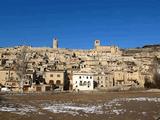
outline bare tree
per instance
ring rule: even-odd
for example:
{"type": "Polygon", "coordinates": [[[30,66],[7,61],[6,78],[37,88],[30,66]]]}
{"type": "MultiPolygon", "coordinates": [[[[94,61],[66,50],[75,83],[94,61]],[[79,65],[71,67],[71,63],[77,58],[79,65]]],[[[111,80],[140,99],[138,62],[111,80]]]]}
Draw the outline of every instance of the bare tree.
{"type": "Polygon", "coordinates": [[[160,75],[159,71],[160,67],[159,69],[160,64],[160,60],[156,57],[155,56],[152,62],[152,65],[150,71],[151,74],[152,72],[153,76],[153,81],[148,79],[146,76],[145,80],[145,84],[144,84],[146,88],[159,88],[160,90],[160,75]]]}
{"type": "Polygon", "coordinates": [[[151,73],[153,76],[152,81],[150,77],[149,79],[146,75],[145,79],[145,83],[144,86],[147,88],[160,88],[160,72],[159,74],[160,66],[160,59],[158,58],[157,57],[156,55],[152,61],[152,64],[149,70],[150,70],[149,73],[151,73]]]}
{"type": "Polygon", "coordinates": [[[153,76],[154,74],[153,78],[156,88],[159,88],[160,90],[160,75],[159,71],[160,67],[159,69],[160,63],[160,59],[159,59],[156,57],[155,56],[154,63],[154,67],[153,76]]]}
{"type": "Polygon", "coordinates": [[[18,75],[20,80],[19,83],[20,88],[21,92],[22,94],[23,92],[23,90],[24,82],[26,78],[26,76],[25,76],[27,71],[27,67],[30,57],[30,51],[27,46],[22,46],[22,47],[18,53],[17,54],[16,69],[17,75],[18,75]]]}

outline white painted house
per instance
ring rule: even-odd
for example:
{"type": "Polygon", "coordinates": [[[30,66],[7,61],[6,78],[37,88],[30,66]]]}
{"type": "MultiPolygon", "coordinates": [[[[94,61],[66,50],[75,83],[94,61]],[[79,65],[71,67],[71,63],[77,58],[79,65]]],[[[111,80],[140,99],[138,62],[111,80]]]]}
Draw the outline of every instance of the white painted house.
{"type": "Polygon", "coordinates": [[[78,91],[85,91],[86,90],[87,91],[95,89],[94,88],[94,74],[92,73],[73,73],[73,90],[78,91]]]}

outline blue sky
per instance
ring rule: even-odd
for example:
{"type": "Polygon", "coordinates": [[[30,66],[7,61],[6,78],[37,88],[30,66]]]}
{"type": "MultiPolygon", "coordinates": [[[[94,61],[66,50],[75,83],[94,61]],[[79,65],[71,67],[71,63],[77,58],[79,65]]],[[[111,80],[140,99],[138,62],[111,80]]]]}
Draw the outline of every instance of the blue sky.
{"type": "Polygon", "coordinates": [[[130,48],[142,46],[146,44],[160,44],[160,0],[0,0],[0,47],[3,47],[21,45],[42,46],[42,47],[46,46],[51,47],[53,37],[57,37],[59,40],[59,46],[62,48],[72,48],[87,49],[92,48],[95,39],[100,39],[103,45],[117,45],[122,48],[130,48]]]}

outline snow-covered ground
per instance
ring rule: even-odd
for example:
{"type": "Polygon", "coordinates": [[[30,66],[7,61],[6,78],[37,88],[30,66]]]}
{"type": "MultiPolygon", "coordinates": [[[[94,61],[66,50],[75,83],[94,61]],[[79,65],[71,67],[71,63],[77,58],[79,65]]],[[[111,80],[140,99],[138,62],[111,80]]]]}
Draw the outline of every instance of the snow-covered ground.
{"type": "Polygon", "coordinates": [[[160,102],[160,98],[154,97],[155,98],[143,97],[138,97],[136,98],[123,98],[115,99],[111,102],[118,102],[123,101],[121,102],[128,101],[126,102],[133,101],[144,102],[142,101],[146,102],[148,101],[149,102],[160,102]]]}
{"type": "MultiPolygon", "coordinates": [[[[5,103],[0,103],[0,112],[9,112],[21,115],[26,115],[30,113],[35,113],[39,114],[39,113],[39,111],[43,111],[44,112],[40,112],[42,114],[44,114],[45,111],[51,112],[56,114],[61,113],[69,114],[74,116],[78,115],[82,116],[86,116],[88,114],[95,114],[99,115],[103,114],[114,115],[123,115],[124,113],[128,112],[132,113],[133,111],[132,110],[128,111],[125,109],[127,108],[123,108],[124,103],[131,102],[131,101],[142,102],[147,102],[160,103],[160,98],[155,97],[151,98],[147,97],[136,97],[134,98],[117,98],[107,102],[103,103],[88,104],[84,104],[68,103],[59,102],[49,101],[45,101],[37,107],[29,105],[21,104],[14,104],[3,102],[5,103]]],[[[147,114],[145,110],[144,112],[143,110],[142,115],[146,115],[147,114]]]]}
{"type": "Polygon", "coordinates": [[[71,103],[59,103],[59,104],[52,102],[54,103],[43,104],[42,107],[43,105],[42,109],[55,113],[67,113],[72,115],[76,115],[93,114],[111,114],[120,115],[124,114],[127,110],[122,108],[119,108],[122,106],[123,102],[137,101],[138,102],[160,102],[160,98],[154,98],[142,97],[139,97],[135,98],[117,98],[103,104],[101,103],[95,105],[83,104],[78,104],[78,105],[71,103]]]}
{"type": "Polygon", "coordinates": [[[78,104],[78,105],[72,103],[68,103],[56,104],[52,103],[54,104],[50,104],[42,105],[44,110],[47,110],[54,113],[66,113],[74,115],[79,115],[80,113],[93,114],[103,114],[102,105],[97,106],[93,105],[78,104]]]}
{"type": "Polygon", "coordinates": [[[13,104],[9,103],[10,104],[6,103],[2,103],[4,104],[0,104],[0,112],[9,112],[21,115],[25,115],[32,112],[37,112],[37,109],[34,107],[30,105],[17,104],[13,104]]]}

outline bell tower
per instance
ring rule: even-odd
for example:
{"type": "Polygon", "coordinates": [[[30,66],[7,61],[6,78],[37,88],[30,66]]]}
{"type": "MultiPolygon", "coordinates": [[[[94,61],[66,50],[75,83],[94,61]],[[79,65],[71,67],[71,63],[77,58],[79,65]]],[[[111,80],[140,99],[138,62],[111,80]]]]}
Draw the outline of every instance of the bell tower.
{"type": "Polygon", "coordinates": [[[53,38],[53,47],[54,49],[58,49],[58,39],[57,38],[53,38]]]}
{"type": "Polygon", "coordinates": [[[95,40],[94,46],[96,50],[97,46],[100,46],[100,40],[95,40]]]}

